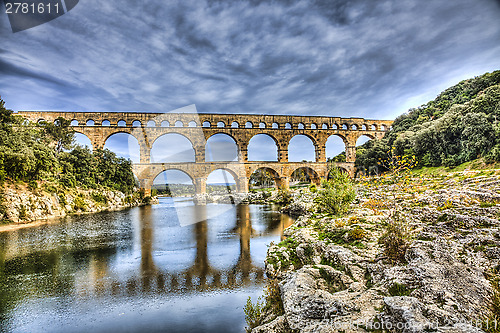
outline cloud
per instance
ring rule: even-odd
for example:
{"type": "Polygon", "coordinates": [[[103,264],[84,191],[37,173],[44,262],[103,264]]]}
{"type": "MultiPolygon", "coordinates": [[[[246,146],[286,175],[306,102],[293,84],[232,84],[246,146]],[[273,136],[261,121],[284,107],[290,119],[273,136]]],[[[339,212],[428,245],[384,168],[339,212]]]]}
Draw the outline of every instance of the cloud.
{"type": "Polygon", "coordinates": [[[299,1],[214,1],[190,0],[165,2],[105,1],[90,0],[80,3],[69,13],[49,23],[13,35],[5,24],[0,25],[2,40],[0,55],[0,92],[11,109],[69,110],[166,111],[194,103],[200,112],[324,115],[391,119],[409,108],[428,101],[448,86],[469,77],[500,68],[500,5],[496,0],[478,0],[472,6],[469,0],[420,2],[411,0],[299,1]]]}

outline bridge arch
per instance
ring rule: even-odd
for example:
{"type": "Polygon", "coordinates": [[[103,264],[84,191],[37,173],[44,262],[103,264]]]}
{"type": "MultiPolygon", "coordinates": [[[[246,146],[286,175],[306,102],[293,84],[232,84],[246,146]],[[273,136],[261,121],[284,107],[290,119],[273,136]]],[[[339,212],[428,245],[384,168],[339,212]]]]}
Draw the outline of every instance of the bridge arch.
{"type": "Polygon", "coordinates": [[[194,195],[197,191],[196,185],[193,177],[187,172],[183,170],[176,168],[169,168],[157,172],[152,181],[152,187],[158,190],[160,195],[164,191],[168,191],[171,196],[175,196],[189,194],[194,195]]]}
{"type": "Polygon", "coordinates": [[[231,128],[239,128],[239,123],[235,121],[234,120],[231,124],[231,128]]]}
{"type": "Polygon", "coordinates": [[[105,119],[104,119],[101,124],[101,126],[105,126],[107,127],[111,126],[111,122],[109,120],[105,119]]]}
{"type": "Polygon", "coordinates": [[[95,125],[95,121],[92,119],[88,119],[85,124],[87,126],[93,126],[95,125]]]}
{"type": "Polygon", "coordinates": [[[123,120],[119,120],[117,123],[117,126],[120,127],[125,127],[127,125],[125,120],[121,119],[123,120]]]}
{"type": "Polygon", "coordinates": [[[79,125],[78,120],[74,119],[70,122],[70,126],[78,126],[79,125]]]}
{"type": "Polygon", "coordinates": [[[230,188],[230,192],[238,191],[240,187],[238,183],[239,178],[235,172],[229,168],[217,168],[208,174],[206,180],[206,186],[214,186],[215,184],[223,186],[226,189],[230,188]]]}
{"type": "Polygon", "coordinates": [[[212,135],[207,139],[205,147],[205,161],[209,162],[222,161],[238,161],[238,157],[239,151],[237,143],[234,137],[229,134],[219,132],[212,135]]]}
{"type": "Polygon", "coordinates": [[[253,136],[250,140],[248,144],[248,161],[278,161],[278,142],[275,137],[269,134],[265,133],[261,133],[253,136]]]}
{"type": "Polygon", "coordinates": [[[186,136],[182,134],[173,132],[161,135],[153,141],[150,152],[151,163],[156,163],[160,162],[165,163],[194,162],[195,162],[195,150],[191,140],[186,136]]]}
{"type": "Polygon", "coordinates": [[[316,162],[315,151],[315,140],[311,136],[304,134],[298,134],[291,138],[288,144],[288,158],[289,162],[301,162],[302,160],[316,162]]]}
{"type": "Polygon", "coordinates": [[[343,152],[345,153],[346,149],[347,141],[345,137],[341,135],[337,134],[332,134],[334,135],[329,136],[327,140],[325,145],[326,155],[327,161],[329,158],[331,159],[337,156],[343,152]]]}
{"type": "Polygon", "coordinates": [[[146,127],[156,127],[156,122],[154,120],[150,120],[146,123],[146,127]]]}
{"type": "Polygon", "coordinates": [[[111,134],[105,139],[104,144],[104,148],[107,148],[112,151],[118,156],[126,158],[131,160],[135,163],[140,163],[140,148],[138,140],[135,136],[128,132],[119,131],[111,134]]]}
{"type": "Polygon", "coordinates": [[[281,187],[281,178],[279,174],[276,170],[271,167],[265,166],[267,167],[260,167],[254,170],[249,178],[249,188],[277,187],[275,188],[281,187]]]}
{"type": "Polygon", "coordinates": [[[289,178],[292,184],[295,182],[296,183],[305,182],[314,183],[318,185],[320,185],[320,178],[318,174],[314,168],[306,166],[301,166],[293,169],[289,176],[289,178]]]}
{"type": "Polygon", "coordinates": [[[170,125],[169,121],[165,120],[161,122],[160,126],[163,127],[170,127],[170,125]]]}
{"type": "Polygon", "coordinates": [[[85,134],[81,132],[77,131],[75,131],[75,140],[76,144],[77,144],[84,147],[86,146],[90,149],[93,150],[93,146],[91,141],[89,137],[85,134]]]}

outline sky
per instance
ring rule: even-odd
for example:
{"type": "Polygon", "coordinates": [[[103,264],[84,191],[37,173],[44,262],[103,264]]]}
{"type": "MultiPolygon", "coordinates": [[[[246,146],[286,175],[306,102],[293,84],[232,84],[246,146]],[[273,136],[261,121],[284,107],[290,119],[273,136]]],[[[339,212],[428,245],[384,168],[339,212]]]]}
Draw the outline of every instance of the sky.
{"type": "Polygon", "coordinates": [[[0,95],[12,110],[145,111],[166,112],[191,104],[201,113],[237,113],[315,115],[393,119],[408,110],[435,98],[442,90],[465,79],[500,69],[500,0],[435,0],[431,1],[405,0],[244,1],[186,0],[179,1],[81,0],[71,11],[52,21],[24,31],[12,33],[6,13],[0,13],[0,95]]]}

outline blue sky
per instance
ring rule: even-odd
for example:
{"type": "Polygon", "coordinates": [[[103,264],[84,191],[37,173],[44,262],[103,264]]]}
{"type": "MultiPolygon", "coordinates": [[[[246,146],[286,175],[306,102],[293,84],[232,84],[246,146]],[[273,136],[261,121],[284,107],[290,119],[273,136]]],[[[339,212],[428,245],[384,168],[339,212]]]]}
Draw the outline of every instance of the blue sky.
{"type": "Polygon", "coordinates": [[[66,14],[48,23],[17,33],[12,33],[5,13],[0,13],[0,95],[12,110],[166,111],[192,104],[202,113],[240,113],[318,115],[391,119],[411,108],[431,100],[444,89],[464,79],[500,69],[500,0],[438,0],[428,1],[406,0],[243,1],[189,0],[178,1],[84,0],[66,14]]]}

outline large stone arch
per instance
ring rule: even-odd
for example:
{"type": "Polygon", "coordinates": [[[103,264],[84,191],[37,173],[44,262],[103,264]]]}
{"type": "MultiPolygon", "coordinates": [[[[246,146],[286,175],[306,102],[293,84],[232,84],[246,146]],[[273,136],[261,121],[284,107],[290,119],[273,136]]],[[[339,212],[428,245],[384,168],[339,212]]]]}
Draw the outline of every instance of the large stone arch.
{"type": "Polygon", "coordinates": [[[187,163],[196,161],[196,152],[191,140],[185,135],[175,132],[159,135],[153,142],[150,149],[150,159],[152,163],[158,162],[173,163],[185,162],[187,163]],[[171,139],[171,144],[166,144],[160,145],[160,141],[171,139]],[[164,157],[170,157],[170,160],[161,160],[166,158],[164,157]],[[155,155],[163,154],[165,156],[155,156],[155,155]]]}
{"type": "Polygon", "coordinates": [[[205,162],[226,162],[237,161],[239,160],[240,150],[238,143],[233,136],[227,133],[222,132],[218,132],[209,136],[206,141],[205,146],[205,162]],[[229,141],[223,142],[223,140],[218,143],[213,141],[216,136],[220,138],[230,138],[233,143],[229,144],[229,141]],[[229,150],[235,148],[234,152],[229,150]],[[216,152],[213,150],[216,149],[216,152]]]}
{"type": "MultiPolygon", "coordinates": [[[[248,161],[278,161],[279,159],[279,143],[277,139],[272,135],[268,133],[260,133],[253,135],[248,142],[247,148],[248,154],[248,161]],[[255,155],[255,150],[253,150],[252,143],[252,139],[253,141],[253,145],[257,144],[255,140],[260,136],[262,138],[270,138],[273,142],[276,150],[275,151],[275,158],[269,159],[263,159],[253,158],[253,155],[255,155]]],[[[268,152],[268,150],[265,151],[268,152]]]]}
{"type": "MultiPolygon", "coordinates": [[[[287,146],[288,156],[288,161],[291,162],[300,162],[305,159],[303,157],[302,159],[298,158],[296,159],[294,155],[298,152],[292,151],[291,148],[298,149],[297,147],[291,147],[292,144],[294,139],[299,139],[299,141],[301,137],[304,137],[309,139],[311,144],[312,144],[312,151],[308,151],[307,154],[311,154],[311,160],[312,162],[316,162],[316,148],[317,146],[316,141],[312,136],[305,134],[297,134],[292,136],[288,142],[288,148],[287,146]]],[[[305,149],[301,152],[304,153],[305,149]]],[[[300,146],[303,147],[303,145],[300,146]]]]}
{"type": "Polygon", "coordinates": [[[291,168],[288,177],[290,179],[292,179],[294,174],[298,171],[301,170],[305,170],[306,174],[310,180],[310,182],[316,184],[316,185],[320,185],[320,176],[318,172],[313,167],[309,166],[301,165],[303,166],[298,166],[295,168],[291,168]]]}
{"type": "Polygon", "coordinates": [[[327,159],[335,157],[343,151],[344,153],[346,150],[348,145],[348,141],[346,137],[345,136],[338,133],[335,133],[328,136],[325,141],[325,155],[327,159]],[[342,149],[339,152],[338,149],[342,149]]]}
{"type": "Polygon", "coordinates": [[[276,188],[278,188],[282,187],[282,180],[280,175],[275,169],[270,166],[259,166],[261,167],[256,167],[251,173],[249,178],[248,176],[249,185],[248,183],[250,189],[252,178],[259,170],[270,172],[270,173],[273,178],[274,184],[276,188]]]}
{"type": "Polygon", "coordinates": [[[237,192],[246,192],[246,186],[241,182],[246,182],[245,177],[243,177],[235,170],[233,170],[230,165],[226,166],[220,166],[210,169],[205,176],[205,181],[208,186],[208,178],[215,172],[221,170],[219,171],[224,171],[228,173],[232,176],[236,186],[235,187],[237,192]]]}
{"type": "Polygon", "coordinates": [[[140,163],[142,155],[141,150],[140,140],[130,132],[122,131],[116,131],[107,136],[103,143],[103,149],[107,145],[110,139],[114,136],[122,134],[127,135],[128,139],[127,140],[127,144],[128,154],[124,153],[123,147],[107,148],[112,151],[118,156],[129,158],[135,163],[140,163]],[[129,143],[129,138],[133,138],[135,141],[133,142],[137,144],[136,149],[130,150],[129,143]]]}
{"type": "MultiPolygon", "coordinates": [[[[92,151],[94,148],[94,143],[93,145],[92,141],[89,136],[82,131],[76,130],[74,130],[74,133],[85,137],[89,142],[90,146],[89,147],[92,151]]],[[[88,146],[85,144],[86,145],[82,145],[81,143],[77,143],[82,146],[88,146]]],[[[76,134],[75,136],[75,140],[77,140],[76,134]]]]}
{"type": "Polygon", "coordinates": [[[153,174],[150,180],[150,185],[153,186],[156,179],[163,173],[165,173],[169,171],[175,171],[180,172],[185,175],[188,176],[191,181],[193,188],[193,194],[198,192],[197,191],[197,185],[194,177],[187,171],[180,168],[175,168],[169,167],[171,168],[165,168],[161,169],[153,174]]]}

